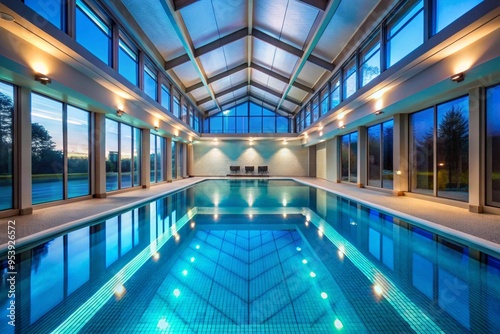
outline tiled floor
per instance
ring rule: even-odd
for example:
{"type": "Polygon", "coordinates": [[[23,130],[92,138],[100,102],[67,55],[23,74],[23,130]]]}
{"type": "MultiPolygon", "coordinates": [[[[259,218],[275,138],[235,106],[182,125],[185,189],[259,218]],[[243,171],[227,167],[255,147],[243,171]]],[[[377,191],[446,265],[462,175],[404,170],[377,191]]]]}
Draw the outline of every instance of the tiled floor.
{"type": "MultiPolygon", "coordinates": [[[[328,333],[334,331],[334,321],[340,318],[345,322],[347,332],[364,333],[366,329],[329,273],[295,230],[197,230],[193,238],[168,267],[168,272],[159,269],[154,280],[162,279],[138,322],[133,323],[115,322],[108,317],[110,332],[151,333],[155,332],[172,333],[328,333]],[[312,270],[316,275],[311,278],[312,270]],[[328,296],[322,297],[324,291],[328,296]]],[[[111,301],[105,312],[119,312],[120,305],[111,301]]],[[[140,295],[137,303],[145,303],[140,295]]],[[[92,328],[91,322],[87,328],[92,328]]]]}

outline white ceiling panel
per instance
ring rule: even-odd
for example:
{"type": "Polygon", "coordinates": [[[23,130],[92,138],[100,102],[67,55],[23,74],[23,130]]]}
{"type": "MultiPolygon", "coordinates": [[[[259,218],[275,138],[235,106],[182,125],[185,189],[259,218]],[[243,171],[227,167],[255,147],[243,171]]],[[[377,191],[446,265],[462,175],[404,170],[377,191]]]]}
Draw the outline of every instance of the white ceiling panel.
{"type": "Polygon", "coordinates": [[[276,49],[276,51],[273,63],[273,70],[285,76],[290,77],[291,74],[296,64],[299,59],[297,56],[291,54],[280,49],[276,49]]]}
{"type": "Polygon", "coordinates": [[[227,94],[226,94],[222,96],[217,99],[220,105],[226,104],[228,102],[232,100],[234,100],[235,97],[234,92],[232,92],[227,94]]]}
{"type": "Polygon", "coordinates": [[[247,15],[248,11],[247,0],[212,0],[212,5],[214,10],[216,21],[220,36],[226,35],[247,26],[247,15]]]}
{"type": "Polygon", "coordinates": [[[319,57],[326,59],[331,62],[337,57],[344,48],[361,23],[365,20],[366,16],[372,11],[379,1],[371,0],[356,0],[354,1],[342,1],[339,6],[336,12],[319,41],[313,53],[319,57]]]}
{"type": "Polygon", "coordinates": [[[266,92],[260,89],[255,87],[256,86],[250,86],[250,90],[252,94],[261,98],[264,99],[266,95],[266,92]]]}
{"type": "Polygon", "coordinates": [[[268,82],[269,76],[258,71],[254,70],[252,70],[252,73],[251,80],[262,85],[267,86],[268,82]]]}
{"type": "Polygon", "coordinates": [[[226,45],[223,48],[225,58],[228,69],[239,65],[247,61],[247,39],[250,37],[245,37],[234,42],[226,45]]]}
{"type": "Polygon", "coordinates": [[[221,47],[203,55],[198,58],[200,61],[206,73],[207,77],[211,77],[216,74],[227,70],[226,59],[224,53],[224,51],[221,47]]]}
{"type": "Polygon", "coordinates": [[[289,0],[275,0],[271,1],[267,0],[254,0],[254,13],[253,17],[254,21],[254,27],[265,32],[270,35],[276,38],[280,37],[284,22],[286,11],[288,4],[289,0]]]}
{"type": "Polygon", "coordinates": [[[289,92],[288,96],[294,99],[299,101],[303,101],[303,99],[309,94],[306,92],[293,86],[292,87],[289,92]]]}
{"type": "Polygon", "coordinates": [[[268,83],[268,87],[276,91],[283,93],[284,90],[287,84],[282,81],[279,80],[272,77],[269,77],[268,83]]]}
{"type": "Polygon", "coordinates": [[[298,1],[294,0],[289,1],[280,40],[300,49],[303,49],[307,38],[314,23],[320,11],[314,7],[298,1]]]}
{"type": "Polygon", "coordinates": [[[319,79],[326,71],[326,70],[310,62],[306,62],[302,70],[299,74],[298,79],[297,81],[309,87],[314,87],[314,86],[319,79]]]}
{"type": "Polygon", "coordinates": [[[240,83],[244,81],[247,81],[248,75],[248,69],[247,69],[240,71],[229,76],[230,80],[233,85],[240,83]]]}
{"type": "Polygon", "coordinates": [[[241,96],[246,94],[248,91],[248,86],[246,86],[234,91],[233,93],[235,98],[237,98],[241,96]]]}
{"type": "Polygon", "coordinates": [[[288,110],[288,111],[292,111],[293,112],[297,106],[296,104],[290,102],[285,100],[284,102],[283,100],[282,107],[284,108],[288,110]]]}
{"type": "Polygon", "coordinates": [[[160,2],[158,1],[148,1],[122,0],[122,2],[127,8],[135,20],[141,27],[144,32],[164,58],[168,60],[184,54],[185,52],[184,48],[169,20],[160,2]]]}
{"type": "Polygon", "coordinates": [[[231,83],[230,77],[226,77],[224,78],[223,78],[210,84],[215,93],[217,93],[224,90],[230,88],[232,85],[232,81],[231,83]]]}
{"type": "Polygon", "coordinates": [[[280,99],[281,98],[277,97],[276,96],[266,92],[265,97],[264,95],[265,100],[270,102],[274,104],[278,104],[278,103],[280,99]]]}
{"type": "Polygon", "coordinates": [[[251,70],[251,80],[262,84],[265,85],[267,85],[269,76],[253,68],[251,70]]]}
{"type": "Polygon", "coordinates": [[[209,101],[204,103],[198,106],[202,111],[207,110],[213,108],[215,105],[214,101],[212,100],[209,101]]]}
{"type": "MultiPolygon", "coordinates": [[[[195,48],[205,45],[219,38],[219,32],[217,27],[216,20],[211,0],[205,0],[203,1],[197,1],[185,7],[180,10],[183,19],[192,41],[195,48]]],[[[162,1],[166,0],[159,0],[162,1]]]]}
{"type": "Polygon", "coordinates": [[[260,64],[270,69],[272,66],[276,51],[276,47],[273,46],[267,43],[253,37],[252,57],[252,61],[260,64]]]}
{"type": "Polygon", "coordinates": [[[200,78],[194,67],[191,62],[187,62],[178,66],[173,69],[173,70],[176,76],[180,78],[185,87],[188,87],[200,81],[200,78]]]}
{"type": "Polygon", "coordinates": [[[207,90],[203,85],[203,87],[196,89],[188,93],[191,94],[196,101],[201,99],[207,96],[207,90]]]}

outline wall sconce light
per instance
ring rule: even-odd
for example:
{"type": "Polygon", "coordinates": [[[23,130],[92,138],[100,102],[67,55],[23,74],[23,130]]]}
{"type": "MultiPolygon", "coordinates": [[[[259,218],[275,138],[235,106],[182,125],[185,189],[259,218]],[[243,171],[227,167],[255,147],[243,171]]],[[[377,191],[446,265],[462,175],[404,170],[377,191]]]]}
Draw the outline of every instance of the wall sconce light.
{"type": "Polygon", "coordinates": [[[283,145],[287,145],[287,141],[285,138],[283,141],[283,145]]]}
{"type": "Polygon", "coordinates": [[[345,127],[344,123],[345,122],[341,121],[339,123],[339,128],[344,129],[345,127]]]}
{"type": "Polygon", "coordinates": [[[373,113],[376,115],[380,115],[384,113],[382,110],[377,110],[373,113]]]}
{"type": "Polygon", "coordinates": [[[159,131],[159,127],[157,126],[155,126],[154,129],[157,133],[159,131]]]}
{"type": "Polygon", "coordinates": [[[4,12],[0,12],[0,19],[5,20],[3,21],[11,22],[15,21],[15,20],[13,16],[9,14],[4,12]]]}
{"type": "Polygon", "coordinates": [[[452,78],[449,78],[453,81],[458,83],[459,82],[463,81],[465,77],[464,72],[459,72],[461,73],[458,73],[450,77],[452,78]]]}
{"type": "Polygon", "coordinates": [[[126,113],[122,110],[120,109],[119,108],[116,112],[116,114],[119,118],[120,117],[124,114],[126,113]]]}
{"type": "Polygon", "coordinates": [[[37,73],[35,75],[35,81],[39,81],[40,83],[44,85],[49,84],[51,83],[51,79],[47,76],[43,74],[37,73]]]}

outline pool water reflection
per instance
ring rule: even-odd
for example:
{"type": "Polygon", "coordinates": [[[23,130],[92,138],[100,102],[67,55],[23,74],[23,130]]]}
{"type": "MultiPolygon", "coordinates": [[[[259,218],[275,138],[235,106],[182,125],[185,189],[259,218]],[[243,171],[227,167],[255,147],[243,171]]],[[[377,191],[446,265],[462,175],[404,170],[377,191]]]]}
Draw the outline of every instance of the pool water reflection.
{"type": "MultiPolygon", "coordinates": [[[[321,333],[341,331],[354,332],[470,332],[485,333],[500,332],[500,261],[490,256],[482,264],[469,257],[467,247],[435,241],[435,236],[423,229],[402,227],[398,219],[321,190],[285,180],[215,180],[205,182],[111,218],[56,237],[17,254],[18,289],[16,301],[17,330],[23,333],[129,332],[202,333],[212,332],[321,333]]],[[[4,319],[7,313],[7,285],[0,287],[0,305],[4,319]]],[[[0,321],[0,333],[14,333],[14,328],[0,321]]],[[[7,267],[2,260],[2,282],[6,281],[7,267]]]]}

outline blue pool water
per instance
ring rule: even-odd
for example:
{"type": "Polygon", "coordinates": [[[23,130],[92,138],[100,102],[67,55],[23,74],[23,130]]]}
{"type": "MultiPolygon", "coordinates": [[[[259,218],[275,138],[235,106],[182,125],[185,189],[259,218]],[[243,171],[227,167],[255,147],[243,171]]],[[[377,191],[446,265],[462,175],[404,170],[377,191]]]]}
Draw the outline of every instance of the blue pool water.
{"type": "MultiPolygon", "coordinates": [[[[0,320],[0,333],[318,333],[413,333],[500,333],[500,261],[484,253],[482,263],[469,257],[467,247],[437,237],[424,229],[410,226],[398,219],[333,194],[288,180],[213,180],[204,182],[121,214],[51,238],[17,254],[16,329],[0,320]]],[[[3,319],[7,319],[8,294],[6,261],[2,260],[0,303],[3,319]]]]}

